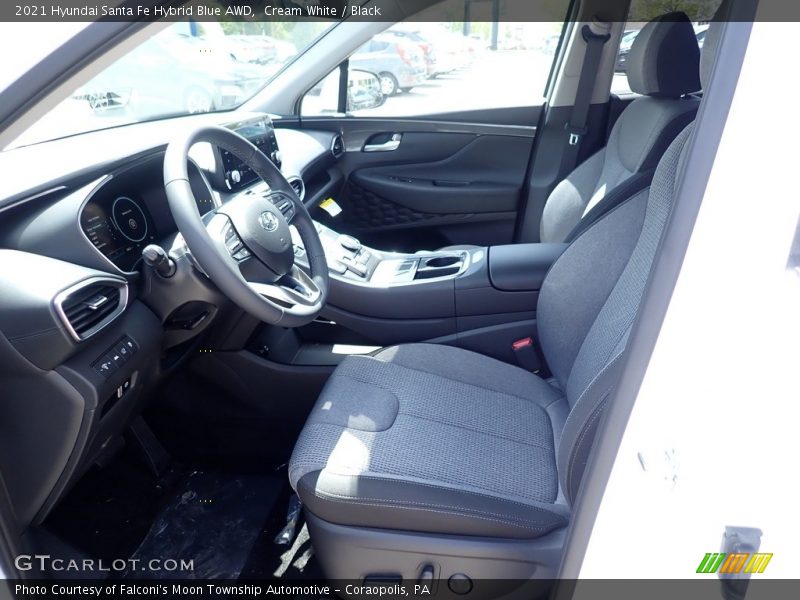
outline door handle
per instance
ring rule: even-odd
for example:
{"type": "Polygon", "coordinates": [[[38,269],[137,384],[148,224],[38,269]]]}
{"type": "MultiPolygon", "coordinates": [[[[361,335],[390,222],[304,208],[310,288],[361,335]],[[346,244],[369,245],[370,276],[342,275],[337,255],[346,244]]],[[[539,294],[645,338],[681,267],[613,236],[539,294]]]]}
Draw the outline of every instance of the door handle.
{"type": "Polygon", "coordinates": [[[363,148],[363,152],[388,152],[397,150],[399,148],[402,138],[402,133],[394,133],[389,140],[380,144],[366,144],[363,148]]]}

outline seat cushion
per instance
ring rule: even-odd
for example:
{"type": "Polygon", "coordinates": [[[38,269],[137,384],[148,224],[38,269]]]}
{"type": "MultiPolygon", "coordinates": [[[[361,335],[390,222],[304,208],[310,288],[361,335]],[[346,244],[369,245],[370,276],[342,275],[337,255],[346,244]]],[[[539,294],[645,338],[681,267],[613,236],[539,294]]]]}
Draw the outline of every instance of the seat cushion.
{"type": "Polygon", "coordinates": [[[568,508],[560,501],[555,449],[569,409],[560,391],[538,377],[516,367],[462,349],[430,344],[410,344],[383,350],[375,355],[348,357],[335,371],[317,402],[298,441],[290,463],[289,479],[307,508],[318,517],[337,524],[425,532],[513,538],[535,538],[568,523],[568,508]]]}

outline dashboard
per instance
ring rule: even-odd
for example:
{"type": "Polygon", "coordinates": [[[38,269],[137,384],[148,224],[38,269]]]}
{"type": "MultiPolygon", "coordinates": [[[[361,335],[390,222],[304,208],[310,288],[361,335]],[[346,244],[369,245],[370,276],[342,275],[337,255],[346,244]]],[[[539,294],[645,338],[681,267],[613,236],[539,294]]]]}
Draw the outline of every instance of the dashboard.
{"type": "MultiPolygon", "coordinates": [[[[280,169],[282,165],[281,157],[275,132],[269,120],[265,118],[255,118],[229,124],[228,127],[251,142],[280,169]]],[[[246,165],[231,153],[226,150],[220,150],[219,153],[223,170],[224,182],[228,189],[235,190],[242,189],[254,183],[258,176],[246,165]]]]}
{"type": "MultiPolygon", "coordinates": [[[[106,264],[111,263],[121,274],[132,274],[138,271],[143,250],[147,245],[161,243],[176,232],[163,184],[163,151],[155,151],[129,161],[94,181],[85,194],[79,191],[78,223],[83,242],[88,242],[103,258],[106,264]]],[[[218,207],[231,196],[246,190],[257,183],[257,175],[229,151],[199,143],[193,150],[188,166],[190,184],[196,200],[199,213],[203,215],[218,207]]],[[[249,140],[281,168],[282,158],[278,143],[279,135],[268,116],[256,115],[223,124],[249,140]]],[[[288,130],[283,133],[293,157],[300,157],[300,169],[294,159],[291,173],[286,173],[301,198],[305,189],[299,190],[295,185],[307,165],[329,152],[329,148],[311,136],[288,130]]],[[[76,198],[70,202],[62,201],[67,209],[75,204],[76,198]]]]}
{"type": "MultiPolygon", "coordinates": [[[[1,246],[41,255],[133,280],[140,272],[142,250],[151,243],[179,250],[181,244],[163,184],[163,162],[167,144],[189,126],[226,126],[247,138],[280,167],[297,194],[309,207],[323,200],[342,186],[342,176],[336,166],[341,154],[334,151],[340,133],[279,127],[264,113],[211,113],[95,131],[0,153],[0,171],[19,174],[0,181],[0,235],[1,246]]],[[[260,184],[255,175],[233,155],[207,143],[199,143],[191,148],[187,170],[199,213],[203,215],[241,193],[256,189],[260,184]]]]}
{"type": "MultiPolygon", "coordinates": [[[[186,359],[228,301],[195,266],[182,241],[171,213],[162,177],[166,146],[189,126],[223,125],[243,134],[278,164],[291,183],[301,183],[308,205],[322,201],[343,183],[336,165],[335,132],[274,128],[268,115],[239,112],[197,115],[111,128],[0,152],[0,172],[14,174],[0,181],[0,363],[12,376],[3,390],[8,404],[15,403],[14,422],[1,442],[0,455],[15,457],[12,463],[2,464],[10,497],[19,519],[27,525],[43,517],[78,477],[109,449],[144,405],[152,388],[186,359]],[[141,267],[142,250],[150,243],[175,251],[176,276],[164,281],[141,267]]],[[[236,158],[202,142],[191,149],[187,169],[199,214],[205,214],[239,194],[257,190],[256,178],[236,158]]]]}
{"type": "MultiPolygon", "coordinates": [[[[98,251],[123,272],[135,271],[141,258],[143,248],[149,244],[156,243],[174,231],[175,227],[169,210],[157,159],[133,167],[105,179],[91,195],[81,210],[79,221],[82,232],[98,251]]],[[[190,183],[201,216],[218,206],[218,202],[205,177],[196,163],[190,161],[189,166],[190,183]]]]}

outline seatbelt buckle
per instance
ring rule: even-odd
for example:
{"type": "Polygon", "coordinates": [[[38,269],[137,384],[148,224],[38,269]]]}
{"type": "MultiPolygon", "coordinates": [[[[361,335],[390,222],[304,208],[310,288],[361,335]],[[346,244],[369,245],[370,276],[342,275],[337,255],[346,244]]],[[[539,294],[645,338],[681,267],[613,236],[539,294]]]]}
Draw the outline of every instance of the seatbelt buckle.
{"type": "Polygon", "coordinates": [[[512,343],[512,350],[514,351],[517,362],[524,369],[537,374],[541,369],[541,363],[535,349],[533,340],[530,336],[518,340],[512,343]]]}
{"type": "Polygon", "coordinates": [[[569,134],[569,146],[576,146],[581,142],[582,137],[588,133],[588,127],[579,128],[571,127],[567,124],[566,128],[569,134]]]}

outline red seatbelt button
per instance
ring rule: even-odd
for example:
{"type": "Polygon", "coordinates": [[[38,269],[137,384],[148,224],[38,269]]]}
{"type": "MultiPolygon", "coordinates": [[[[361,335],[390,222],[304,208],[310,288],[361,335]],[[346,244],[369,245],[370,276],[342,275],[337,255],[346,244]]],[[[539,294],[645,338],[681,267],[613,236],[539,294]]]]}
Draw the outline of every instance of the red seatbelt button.
{"type": "Polygon", "coordinates": [[[527,337],[516,341],[512,343],[512,348],[515,352],[527,347],[533,347],[533,341],[531,337],[527,337]]]}

